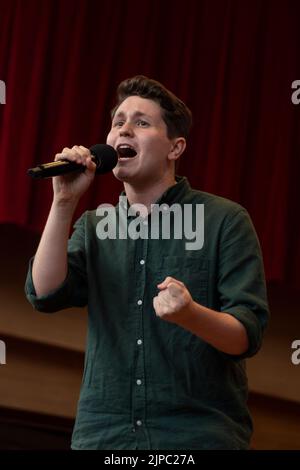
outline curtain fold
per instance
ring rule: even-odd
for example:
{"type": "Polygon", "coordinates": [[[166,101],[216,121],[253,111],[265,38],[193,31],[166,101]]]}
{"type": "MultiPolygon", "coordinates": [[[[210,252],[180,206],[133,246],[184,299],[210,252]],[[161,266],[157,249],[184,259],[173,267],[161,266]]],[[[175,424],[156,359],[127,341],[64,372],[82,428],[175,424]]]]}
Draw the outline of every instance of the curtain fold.
{"type": "MultiPolygon", "coordinates": [[[[194,0],[180,1],[136,0],[69,1],[47,0],[0,0],[0,79],[6,82],[6,105],[0,105],[0,222],[17,224],[38,231],[42,230],[50,207],[52,194],[51,181],[33,181],[26,175],[27,168],[49,161],[64,147],[77,144],[88,146],[105,141],[110,124],[110,110],[114,104],[114,94],[117,84],[123,79],[136,74],[145,74],[162,82],[186,102],[193,111],[194,123],[186,154],[182,158],[179,173],[187,175],[193,187],[232,199],[246,207],[252,217],[262,245],[268,280],[284,282],[300,288],[299,209],[299,130],[300,108],[291,103],[291,83],[300,77],[300,3],[295,1],[265,0],[194,0]]],[[[116,203],[122,185],[110,174],[98,178],[81,201],[77,214],[88,208],[92,209],[102,202],[116,203]]]]}

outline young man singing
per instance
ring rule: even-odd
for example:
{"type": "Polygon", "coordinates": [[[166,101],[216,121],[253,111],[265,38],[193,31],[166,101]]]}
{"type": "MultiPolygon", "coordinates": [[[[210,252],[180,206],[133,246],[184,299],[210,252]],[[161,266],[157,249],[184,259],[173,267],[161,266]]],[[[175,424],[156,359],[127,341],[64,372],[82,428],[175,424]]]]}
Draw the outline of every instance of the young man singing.
{"type": "Polygon", "coordinates": [[[82,146],[66,147],[55,159],[66,158],[86,166],[85,172],[53,178],[53,204],[36,255],[31,263],[26,285],[27,298],[39,311],[52,312],[72,306],[88,306],[89,320],[85,366],[72,443],[74,449],[248,449],[253,426],[247,407],[247,380],[245,370],[245,358],[252,356],[259,350],[268,315],[263,265],[259,243],[248,214],[244,208],[229,200],[191,188],[186,178],[175,176],[175,164],[184,151],[192,116],[186,105],[160,83],[141,75],[121,82],[118,88],[116,105],[112,112],[112,125],[106,141],[118,152],[118,162],[113,171],[116,178],[125,183],[122,201],[115,207],[111,222],[130,232],[128,236],[99,236],[99,217],[95,210],[85,212],[77,222],[73,234],[69,240],[71,222],[77,203],[94,179],[95,167],[88,149],[82,146]],[[201,223],[203,230],[203,244],[189,249],[187,232],[179,229],[183,226],[197,231],[201,223]],[[157,220],[162,222],[158,229],[158,236],[152,237],[154,223],[151,216],[158,207],[157,220]],[[203,220],[194,219],[197,214],[203,214],[203,220]],[[130,224],[135,224],[136,230],[129,231],[130,224]],[[140,210],[130,212],[135,206],[140,210]]]}

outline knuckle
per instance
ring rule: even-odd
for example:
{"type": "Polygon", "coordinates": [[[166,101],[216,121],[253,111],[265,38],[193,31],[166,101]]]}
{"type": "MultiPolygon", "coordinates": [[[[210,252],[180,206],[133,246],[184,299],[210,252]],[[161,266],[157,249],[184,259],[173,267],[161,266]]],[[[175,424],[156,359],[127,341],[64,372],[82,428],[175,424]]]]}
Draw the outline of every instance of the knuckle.
{"type": "Polygon", "coordinates": [[[80,149],[88,154],[90,154],[90,153],[89,149],[81,145],[79,147],[80,149]]]}
{"type": "Polygon", "coordinates": [[[79,146],[75,145],[72,147],[72,151],[76,154],[80,154],[80,150],[79,146]]]}
{"type": "Polygon", "coordinates": [[[77,155],[79,155],[85,160],[91,155],[89,150],[86,148],[82,146],[75,146],[74,149],[75,150],[77,155]]]}

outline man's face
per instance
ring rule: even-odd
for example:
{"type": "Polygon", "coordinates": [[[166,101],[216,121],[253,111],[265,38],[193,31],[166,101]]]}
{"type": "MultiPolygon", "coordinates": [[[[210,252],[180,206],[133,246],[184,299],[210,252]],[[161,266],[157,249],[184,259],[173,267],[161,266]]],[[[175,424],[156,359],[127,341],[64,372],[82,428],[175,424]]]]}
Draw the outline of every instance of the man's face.
{"type": "Polygon", "coordinates": [[[168,172],[173,171],[169,156],[173,147],[173,141],[168,138],[166,124],[162,117],[162,111],[158,103],[152,100],[142,98],[138,96],[130,96],[123,101],[117,109],[113,119],[111,129],[107,137],[107,143],[116,149],[119,157],[117,166],[114,168],[113,172],[117,179],[132,184],[141,184],[147,182],[154,181],[163,177],[168,172]]]}

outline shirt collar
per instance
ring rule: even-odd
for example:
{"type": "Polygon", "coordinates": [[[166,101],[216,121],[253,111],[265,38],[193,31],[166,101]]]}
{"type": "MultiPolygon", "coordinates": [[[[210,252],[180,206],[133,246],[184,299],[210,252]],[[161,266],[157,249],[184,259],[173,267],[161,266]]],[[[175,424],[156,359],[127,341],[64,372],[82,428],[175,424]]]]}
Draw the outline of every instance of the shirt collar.
{"type": "Polygon", "coordinates": [[[191,189],[190,185],[186,177],[179,176],[175,176],[176,183],[170,187],[160,196],[156,202],[156,204],[160,204],[167,203],[168,205],[172,205],[173,203],[180,202],[185,194],[191,189]]]}
{"type": "MultiPolygon", "coordinates": [[[[183,197],[189,192],[191,188],[187,178],[182,176],[176,176],[175,177],[176,183],[168,188],[154,203],[159,205],[164,204],[172,205],[172,204],[177,202],[181,202],[183,197]]],[[[126,194],[124,190],[120,193],[121,201],[124,201],[124,202],[119,202],[116,207],[116,211],[119,212],[119,208],[120,204],[124,204],[129,206],[127,199],[125,200],[126,194]]]]}

